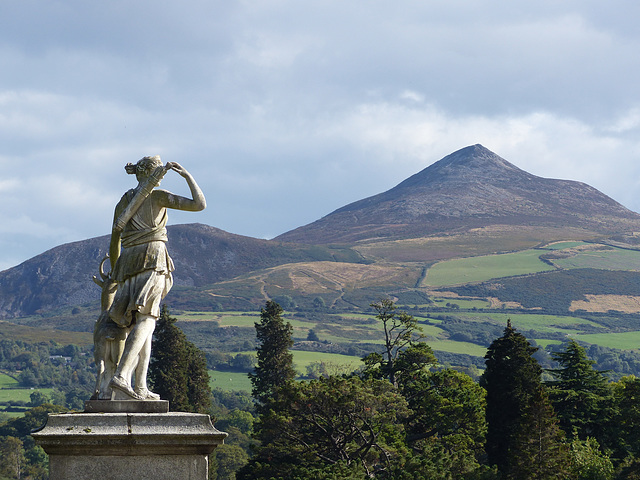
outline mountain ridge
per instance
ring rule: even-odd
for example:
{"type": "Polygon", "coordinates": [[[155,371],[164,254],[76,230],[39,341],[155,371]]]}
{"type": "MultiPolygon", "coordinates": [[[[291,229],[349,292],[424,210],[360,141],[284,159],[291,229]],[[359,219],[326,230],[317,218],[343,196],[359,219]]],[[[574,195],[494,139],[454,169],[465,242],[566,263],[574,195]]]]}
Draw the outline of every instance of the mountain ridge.
{"type": "MultiPolygon", "coordinates": [[[[290,262],[307,261],[335,261],[344,259],[358,263],[364,260],[356,253],[344,248],[312,247],[304,245],[288,245],[283,243],[233,234],[217,228],[201,224],[168,225],[169,251],[174,261],[179,267],[174,273],[174,287],[197,287],[227,280],[257,269],[267,268],[290,262]]],[[[96,301],[100,298],[100,290],[90,278],[98,273],[98,267],[108,250],[110,237],[107,235],[57,246],[14,267],[0,272],[0,318],[11,318],[42,313],[59,307],[81,305],[96,301]]]]}
{"type": "MultiPolygon", "coordinates": [[[[629,210],[594,188],[580,182],[540,178],[519,168],[480,145],[473,145],[454,152],[383,193],[351,203],[312,223],[268,240],[236,235],[207,225],[191,224],[169,226],[169,250],[178,268],[174,274],[176,288],[198,288],[237,278],[243,275],[287,264],[324,261],[341,263],[416,262],[424,265],[440,259],[489,253],[519,246],[527,248],[546,242],[570,238],[590,240],[617,235],[621,242],[628,243],[637,238],[623,234],[640,231],[640,215],[629,210]],[[477,237],[480,231],[487,232],[480,248],[477,237]],[[429,239],[429,242],[400,242],[407,239],[429,239]]],[[[108,248],[109,237],[105,235],[56,247],[0,273],[0,319],[48,313],[58,308],[87,304],[98,300],[100,291],[91,280],[108,248]]],[[[267,284],[255,290],[263,297],[270,289],[267,284]]],[[[292,282],[289,276],[273,282],[292,282]]],[[[273,284],[271,291],[278,291],[280,284],[273,284]]]]}

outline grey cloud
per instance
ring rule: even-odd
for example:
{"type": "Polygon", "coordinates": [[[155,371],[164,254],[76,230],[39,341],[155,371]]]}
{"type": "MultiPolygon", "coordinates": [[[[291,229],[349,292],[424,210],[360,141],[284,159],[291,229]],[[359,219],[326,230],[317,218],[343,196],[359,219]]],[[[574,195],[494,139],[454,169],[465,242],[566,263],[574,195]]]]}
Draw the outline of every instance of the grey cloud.
{"type": "MultiPolygon", "coordinates": [[[[640,210],[640,199],[636,199],[639,157],[640,99],[635,82],[640,66],[637,54],[640,33],[632,22],[638,17],[640,6],[620,1],[490,1],[319,1],[268,0],[262,1],[106,2],[26,0],[0,3],[0,166],[21,164],[21,171],[0,181],[0,202],[8,208],[0,213],[0,222],[23,230],[21,244],[5,239],[0,268],[64,242],[108,233],[114,203],[132,183],[121,167],[148,154],[161,154],[165,161],[179,161],[194,173],[208,197],[209,208],[199,215],[173,214],[172,223],[198,221],[240,234],[269,237],[312,221],[349,202],[386,190],[447,154],[469,144],[480,143],[533,174],[586,181],[630,207],[640,210]]],[[[162,186],[186,195],[185,182],[169,177],[162,186]]]]}

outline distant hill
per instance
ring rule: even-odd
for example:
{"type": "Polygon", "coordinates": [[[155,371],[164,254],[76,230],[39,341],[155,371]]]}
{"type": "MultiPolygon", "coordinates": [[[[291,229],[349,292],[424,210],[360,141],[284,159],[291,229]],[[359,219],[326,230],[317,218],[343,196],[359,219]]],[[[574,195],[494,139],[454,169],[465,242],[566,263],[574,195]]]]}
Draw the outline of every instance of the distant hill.
{"type": "Polygon", "coordinates": [[[538,177],[518,168],[481,145],[474,145],[456,151],[385,192],[347,205],[316,221],[278,236],[275,240],[310,244],[351,243],[368,240],[411,238],[495,225],[531,226],[575,228],[607,235],[623,232],[640,230],[640,215],[629,210],[594,188],[579,182],[538,177]]]}
{"type": "MultiPolygon", "coordinates": [[[[316,247],[301,245],[293,245],[232,234],[216,228],[199,224],[168,226],[169,250],[178,268],[174,274],[175,286],[180,287],[198,287],[233,278],[254,270],[272,267],[286,263],[305,261],[340,261],[359,262],[363,261],[361,256],[347,248],[316,247]]],[[[65,306],[82,305],[99,299],[100,290],[90,278],[98,274],[99,263],[106,254],[109,244],[109,236],[102,236],[56,247],[10,269],[0,272],[0,318],[11,318],[41,313],[65,306]]]]}
{"type": "MultiPolygon", "coordinates": [[[[182,307],[210,305],[213,301],[236,308],[255,308],[266,299],[280,295],[301,294],[309,304],[319,296],[329,305],[366,305],[380,295],[418,287],[430,264],[443,259],[520,250],[559,240],[599,240],[607,236],[623,246],[638,241],[638,237],[626,234],[640,231],[640,215],[629,210],[592,187],[575,181],[546,179],[525,172],[480,145],[473,145],[451,154],[384,193],[350,204],[313,223],[283,234],[273,240],[257,239],[233,234],[202,224],[169,226],[169,250],[176,264],[175,287],[168,301],[182,307]]],[[[97,302],[100,290],[91,280],[108,248],[108,235],[56,247],[13,268],[0,272],[0,318],[7,319],[48,313],[61,309],[97,302]]]]}

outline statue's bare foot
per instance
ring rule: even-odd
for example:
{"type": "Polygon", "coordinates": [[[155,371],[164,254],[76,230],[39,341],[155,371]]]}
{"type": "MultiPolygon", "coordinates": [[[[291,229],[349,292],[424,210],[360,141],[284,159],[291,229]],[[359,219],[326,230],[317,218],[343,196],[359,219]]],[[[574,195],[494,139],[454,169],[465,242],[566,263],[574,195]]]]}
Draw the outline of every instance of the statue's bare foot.
{"type": "Polygon", "coordinates": [[[109,384],[110,388],[114,389],[114,388],[124,393],[132,398],[136,400],[143,400],[145,398],[136,393],[126,381],[123,377],[116,375],[111,380],[109,384]]]}
{"type": "Polygon", "coordinates": [[[136,388],[135,393],[147,400],[160,400],[160,395],[156,393],[152,392],[146,388],[136,388]]]}

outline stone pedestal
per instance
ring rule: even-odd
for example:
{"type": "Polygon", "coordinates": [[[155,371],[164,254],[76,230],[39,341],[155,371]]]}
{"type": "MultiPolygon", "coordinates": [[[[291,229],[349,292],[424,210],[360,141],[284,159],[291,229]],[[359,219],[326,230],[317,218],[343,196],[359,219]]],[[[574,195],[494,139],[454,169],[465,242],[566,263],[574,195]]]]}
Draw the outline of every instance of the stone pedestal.
{"type": "Polygon", "coordinates": [[[127,480],[134,479],[173,480],[177,479],[206,480],[208,476],[208,456],[218,445],[222,444],[227,434],[214,428],[208,415],[183,413],[130,413],[124,412],[102,413],[88,413],[50,414],[46,426],[32,434],[37,444],[41,445],[49,456],[50,468],[50,480],[74,479],[93,480],[127,480]]]}

